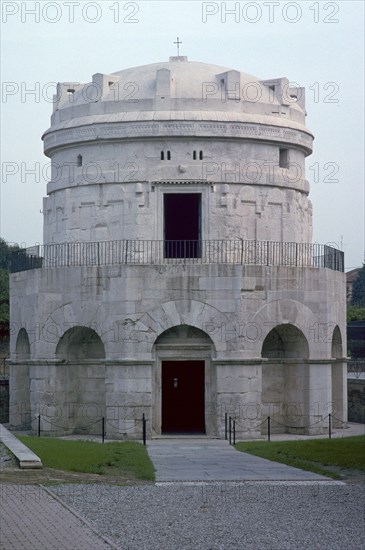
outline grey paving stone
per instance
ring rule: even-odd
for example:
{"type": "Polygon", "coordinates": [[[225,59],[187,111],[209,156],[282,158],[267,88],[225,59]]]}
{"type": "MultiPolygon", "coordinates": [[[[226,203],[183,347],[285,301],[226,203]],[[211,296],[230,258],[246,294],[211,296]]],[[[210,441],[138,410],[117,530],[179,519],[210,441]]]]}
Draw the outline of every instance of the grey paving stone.
{"type": "Polygon", "coordinates": [[[314,473],[305,471],[240,452],[223,440],[190,440],[170,439],[166,440],[152,440],[148,442],[147,449],[150,457],[154,464],[156,471],[156,481],[242,481],[246,480],[255,481],[270,481],[274,480],[295,481],[311,480],[316,481],[330,479],[314,473]]]}

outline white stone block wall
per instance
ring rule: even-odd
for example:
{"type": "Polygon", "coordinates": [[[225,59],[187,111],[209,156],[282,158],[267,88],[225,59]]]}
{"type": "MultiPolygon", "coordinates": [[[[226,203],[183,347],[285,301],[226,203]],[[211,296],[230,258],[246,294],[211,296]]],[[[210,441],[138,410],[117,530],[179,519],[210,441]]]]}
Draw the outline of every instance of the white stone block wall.
{"type": "MultiPolygon", "coordinates": [[[[213,265],[125,266],[42,269],[12,275],[11,286],[12,303],[11,374],[11,421],[15,426],[20,421],[15,411],[27,400],[26,383],[30,388],[30,406],[33,415],[45,404],[52,415],[66,403],[93,404],[109,422],[109,432],[140,437],[140,427],[136,422],[145,414],[149,421],[149,433],[159,433],[158,388],[154,373],[161,356],[155,347],[156,339],[167,329],[181,325],[193,326],[205,332],[210,342],[203,356],[211,365],[209,385],[211,392],[206,402],[210,409],[209,433],[222,435],[224,428],[224,412],[234,412],[244,437],[247,424],[251,427],[250,433],[257,432],[261,421],[239,416],[253,404],[260,407],[262,419],[275,407],[283,379],[286,386],[285,403],[296,402],[303,413],[302,426],[315,422],[328,414],[334,395],[337,402],[336,414],[342,421],[346,415],[344,380],[336,370],[332,376],[331,344],[334,327],[340,327],[344,357],[346,348],[344,308],[345,294],[337,292],[344,284],[344,274],[326,269],[213,265]],[[301,362],[285,360],[284,367],[275,366],[267,377],[268,359],[261,359],[263,341],[270,330],[279,324],[293,324],[302,332],[308,342],[309,358],[301,362]],[[72,361],[60,364],[56,359],[57,344],[64,333],[73,326],[91,327],[100,337],[105,347],[105,360],[76,364],[72,361]],[[16,336],[22,326],[26,329],[30,339],[29,375],[25,374],[16,354],[16,336]],[[122,407],[120,414],[115,418],[115,407],[122,407]],[[212,402],[216,408],[212,418],[212,402]],[[336,301],[331,298],[336,290],[336,301]]],[[[78,431],[89,419],[71,418],[68,429],[78,431]]],[[[201,357],[198,352],[190,351],[186,358],[201,357]]],[[[275,418],[280,422],[285,418],[278,411],[275,418]]]]}

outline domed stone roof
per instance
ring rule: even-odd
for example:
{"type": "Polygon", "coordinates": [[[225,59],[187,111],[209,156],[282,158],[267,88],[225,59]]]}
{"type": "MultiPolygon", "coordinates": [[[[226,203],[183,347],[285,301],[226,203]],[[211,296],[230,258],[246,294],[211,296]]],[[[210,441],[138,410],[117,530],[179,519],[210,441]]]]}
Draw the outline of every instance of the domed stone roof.
{"type": "MultiPolygon", "coordinates": [[[[188,61],[186,57],[170,57],[169,61],[129,68],[107,75],[99,73],[93,75],[92,82],[86,84],[67,82],[57,84],[57,93],[54,98],[54,110],[51,121],[51,128],[44,133],[46,155],[53,140],[49,137],[53,132],[99,124],[120,123],[162,122],[179,121],[182,130],[181,121],[191,122],[260,124],[295,130],[305,134],[307,153],[313,137],[305,125],[304,89],[290,86],[288,78],[279,78],[268,80],[261,80],[252,75],[224,67],[205,63],[188,61]]],[[[94,127],[92,140],[96,137],[94,127]]]]}

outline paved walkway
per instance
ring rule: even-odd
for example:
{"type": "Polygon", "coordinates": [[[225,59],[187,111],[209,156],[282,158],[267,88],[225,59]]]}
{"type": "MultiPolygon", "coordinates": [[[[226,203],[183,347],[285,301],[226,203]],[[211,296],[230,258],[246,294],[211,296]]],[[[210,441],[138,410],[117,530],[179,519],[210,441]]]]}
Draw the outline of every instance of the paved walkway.
{"type": "Polygon", "coordinates": [[[45,489],[39,486],[31,485],[22,485],[0,484],[0,549],[6,550],[106,550],[117,547],[103,539],[84,521],[45,489]]]}
{"type": "Polygon", "coordinates": [[[225,440],[197,439],[160,439],[147,442],[147,450],[156,470],[156,482],[177,481],[329,481],[330,478],[302,470],[237,451],[225,440]]]}
{"type": "MultiPolygon", "coordinates": [[[[102,537],[84,520],[60,501],[46,489],[39,486],[2,483],[0,487],[0,549],[6,550],[106,550],[118,547],[110,541],[102,537]]],[[[225,441],[206,439],[168,439],[150,440],[146,447],[155,466],[157,486],[160,483],[183,481],[187,482],[232,481],[287,482],[328,485],[345,485],[314,473],[304,471],[247,454],[238,452],[225,441]]],[[[363,433],[364,425],[355,425],[352,430],[340,431],[342,436],[355,435],[352,431],[363,433]]]]}

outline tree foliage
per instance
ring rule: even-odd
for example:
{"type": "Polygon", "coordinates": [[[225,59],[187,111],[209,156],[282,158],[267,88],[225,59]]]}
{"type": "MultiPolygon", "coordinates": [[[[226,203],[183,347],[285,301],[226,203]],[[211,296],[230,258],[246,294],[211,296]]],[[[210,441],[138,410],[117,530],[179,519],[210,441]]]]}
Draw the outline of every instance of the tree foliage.
{"type": "Polygon", "coordinates": [[[347,320],[348,322],[357,321],[365,321],[365,307],[352,306],[350,305],[347,309],[347,320]]]}
{"type": "Polygon", "coordinates": [[[351,305],[354,306],[365,307],[365,265],[364,263],[359,272],[357,277],[353,283],[352,290],[351,305]]]}
{"type": "Polygon", "coordinates": [[[19,249],[19,245],[9,245],[4,239],[0,238],[0,324],[9,323],[9,275],[11,264],[12,253],[19,249]]]}

